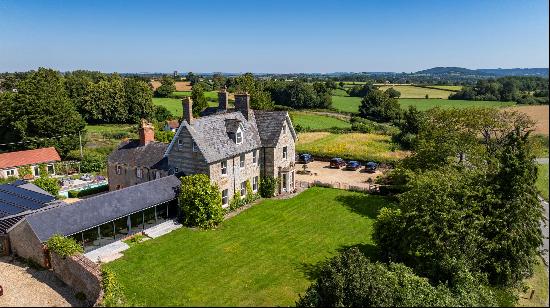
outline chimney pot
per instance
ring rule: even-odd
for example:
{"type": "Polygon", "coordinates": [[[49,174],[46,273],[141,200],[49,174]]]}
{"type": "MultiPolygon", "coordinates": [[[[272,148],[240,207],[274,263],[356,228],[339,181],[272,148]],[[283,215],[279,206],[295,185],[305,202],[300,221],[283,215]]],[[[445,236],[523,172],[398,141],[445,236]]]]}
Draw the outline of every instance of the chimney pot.
{"type": "Polygon", "coordinates": [[[183,115],[183,120],[187,121],[188,125],[192,125],[193,119],[192,105],[192,101],[191,97],[186,97],[182,99],[183,115]]]}

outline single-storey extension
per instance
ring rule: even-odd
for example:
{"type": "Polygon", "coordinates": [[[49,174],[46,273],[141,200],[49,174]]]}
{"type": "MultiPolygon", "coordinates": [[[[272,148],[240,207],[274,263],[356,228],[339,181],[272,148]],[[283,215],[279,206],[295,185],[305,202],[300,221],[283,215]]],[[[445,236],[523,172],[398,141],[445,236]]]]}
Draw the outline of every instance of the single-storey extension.
{"type": "Polygon", "coordinates": [[[39,164],[46,164],[48,174],[55,174],[54,163],[62,160],[54,147],[49,147],[47,148],[42,148],[30,150],[11,152],[0,154],[0,178],[16,177],[20,177],[19,170],[20,167],[30,167],[32,173],[25,179],[31,179],[34,177],[39,176],[40,172],[39,164]]]}

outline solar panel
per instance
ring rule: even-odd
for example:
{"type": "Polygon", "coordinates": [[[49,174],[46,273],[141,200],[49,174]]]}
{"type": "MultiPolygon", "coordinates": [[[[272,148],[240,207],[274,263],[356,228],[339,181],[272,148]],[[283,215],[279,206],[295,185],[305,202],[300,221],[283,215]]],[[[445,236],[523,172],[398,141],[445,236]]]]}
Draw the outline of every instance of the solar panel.
{"type": "Polygon", "coordinates": [[[42,207],[43,203],[28,199],[18,196],[0,191],[0,202],[9,204],[13,206],[20,207],[24,210],[29,209],[38,209],[42,207]]]}
{"type": "Polygon", "coordinates": [[[10,193],[23,196],[26,198],[34,199],[34,200],[42,202],[49,202],[55,199],[53,196],[50,196],[42,194],[29,190],[10,185],[0,185],[0,192],[3,192],[10,193]]]}
{"type": "Polygon", "coordinates": [[[12,215],[19,213],[23,211],[22,209],[9,204],[7,204],[3,202],[0,200],[0,217],[2,217],[12,215]],[[3,212],[4,214],[4,215],[2,214],[3,212]]]}

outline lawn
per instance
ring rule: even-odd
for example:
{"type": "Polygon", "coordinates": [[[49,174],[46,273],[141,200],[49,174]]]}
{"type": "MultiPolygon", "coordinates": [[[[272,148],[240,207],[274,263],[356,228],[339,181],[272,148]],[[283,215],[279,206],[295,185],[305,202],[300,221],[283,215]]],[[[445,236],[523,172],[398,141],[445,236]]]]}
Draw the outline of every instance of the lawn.
{"type": "Polygon", "coordinates": [[[224,222],[216,230],[202,231],[182,228],[162,237],[135,245],[123,253],[124,257],[105,265],[116,273],[125,290],[130,305],[182,306],[293,306],[299,294],[303,294],[312,281],[315,265],[349,246],[357,246],[370,255],[376,254],[371,238],[372,227],[377,211],[388,203],[383,197],[326,188],[312,188],[293,198],[284,200],[264,200],[259,204],[224,222]]]}
{"type": "Polygon", "coordinates": [[[547,164],[539,164],[538,167],[538,176],[536,184],[537,188],[539,191],[541,195],[545,200],[549,200],[549,165],[547,164]]]}
{"type": "Polygon", "coordinates": [[[384,135],[359,133],[339,134],[335,134],[324,132],[317,132],[313,133],[299,133],[296,150],[301,153],[309,153],[316,156],[325,157],[340,157],[344,159],[352,159],[364,161],[373,161],[392,162],[404,157],[407,153],[403,151],[392,151],[393,147],[390,136],[384,135]]]}
{"type": "Polygon", "coordinates": [[[333,117],[322,115],[314,114],[303,112],[291,112],[290,115],[294,126],[299,125],[304,128],[307,128],[313,130],[320,130],[332,128],[349,128],[352,126],[349,122],[333,117]]]}
{"type": "Polygon", "coordinates": [[[425,98],[426,94],[428,94],[430,98],[434,98],[447,99],[452,92],[450,91],[443,90],[418,87],[411,85],[397,85],[393,86],[390,85],[386,86],[379,86],[378,88],[383,91],[387,90],[387,89],[392,87],[401,93],[400,98],[425,98]]]}
{"type": "Polygon", "coordinates": [[[338,88],[337,89],[333,89],[332,91],[332,95],[337,96],[348,96],[348,94],[345,90],[338,88]]]}
{"type": "Polygon", "coordinates": [[[410,105],[415,106],[419,110],[425,110],[430,109],[436,107],[445,108],[443,109],[452,108],[482,107],[508,107],[516,104],[512,102],[486,101],[458,100],[431,99],[399,99],[399,102],[402,108],[406,108],[410,105]]]}
{"type": "Polygon", "coordinates": [[[92,148],[113,147],[119,144],[122,139],[127,138],[137,138],[137,125],[125,124],[101,124],[99,125],[86,125],[86,136],[82,136],[86,142],[85,145],[86,148],[92,148]]]}

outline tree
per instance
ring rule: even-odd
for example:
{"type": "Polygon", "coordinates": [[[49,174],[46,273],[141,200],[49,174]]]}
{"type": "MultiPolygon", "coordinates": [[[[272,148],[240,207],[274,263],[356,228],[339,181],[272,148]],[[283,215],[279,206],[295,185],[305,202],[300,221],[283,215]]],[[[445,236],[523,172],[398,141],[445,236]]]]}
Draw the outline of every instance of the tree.
{"type": "Polygon", "coordinates": [[[165,107],[161,105],[156,105],[155,107],[154,105],[154,110],[153,117],[156,121],[161,122],[165,122],[163,121],[169,120],[173,118],[173,116],[169,110],[165,107]]]}
{"type": "Polygon", "coordinates": [[[391,263],[386,265],[378,262],[372,262],[367,258],[356,248],[352,248],[324,263],[320,267],[316,280],[296,303],[298,307],[424,307],[483,306],[496,306],[494,294],[488,287],[478,284],[475,278],[467,273],[461,274],[461,280],[457,285],[449,287],[443,284],[432,286],[426,278],[415,275],[412,269],[402,264],[391,263]]]}
{"type": "Polygon", "coordinates": [[[193,113],[196,117],[197,116],[206,108],[208,107],[208,103],[206,97],[205,97],[203,88],[199,84],[195,84],[193,87],[191,97],[193,101],[193,107],[192,105],[193,113]]]}
{"type": "Polygon", "coordinates": [[[40,68],[39,70],[29,73],[25,79],[18,84],[18,93],[3,103],[11,106],[9,126],[15,130],[8,135],[19,137],[19,141],[26,141],[25,146],[31,148],[50,146],[54,146],[62,156],[66,155],[70,150],[78,148],[79,144],[78,132],[84,129],[85,123],[66,93],[62,76],[55,70],[40,68]],[[35,138],[47,138],[41,140],[35,138]]]}
{"type": "Polygon", "coordinates": [[[402,93],[392,87],[391,87],[387,89],[386,88],[385,93],[391,98],[399,98],[401,94],[402,93]]]}
{"type": "Polygon", "coordinates": [[[176,90],[175,84],[174,80],[171,77],[165,76],[161,79],[161,85],[157,88],[155,92],[155,96],[160,97],[167,97],[173,92],[176,90]]]}
{"type": "Polygon", "coordinates": [[[363,98],[361,105],[359,109],[360,116],[369,119],[376,121],[383,122],[388,122],[399,119],[401,112],[400,106],[396,98],[391,98],[385,93],[379,90],[373,90],[368,93],[366,97],[363,98]]]}
{"type": "Polygon", "coordinates": [[[124,89],[126,105],[128,112],[128,122],[133,123],[138,123],[142,118],[149,119],[154,115],[154,106],[152,100],[153,92],[146,82],[133,78],[126,78],[124,81],[124,89]]]}
{"type": "Polygon", "coordinates": [[[202,174],[186,176],[181,178],[181,190],[179,196],[179,203],[181,211],[183,223],[187,226],[208,229],[218,225],[223,219],[223,210],[221,204],[221,195],[217,185],[211,184],[209,176],[202,174]]]}
{"type": "Polygon", "coordinates": [[[348,92],[349,96],[358,97],[364,97],[368,95],[371,91],[377,90],[377,87],[373,85],[370,83],[366,83],[363,85],[358,85],[351,88],[348,92]]]}
{"type": "Polygon", "coordinates": [[[37,179],[32,183],[41,188],[49,193],[54,196],[57,196],[59,192],[60,187],[58,182],[57,179],[53,178],[45,177],[40,177],[37,179]]]}
{"type": "Polygon", "coordinates": [[[86,152],[84,155],[80,165],[80,171],[85,173],[96,172],[100,172],[106,169],[107,156],[106,155],[102,155],[96,152],[86,152]]]}
{"type": "Polygon", "coordinates": [[[416,107],[411,105],[403,114],[402,119],[396,123],[399,128],[399,134],[392,136],[393,141],[397,143],[404,149],[410,150],[414,148],[416,144],[416,140],[417,136],[420,131],[421,126],[424,119],[423,112],[417,110],[416,107]]]}

